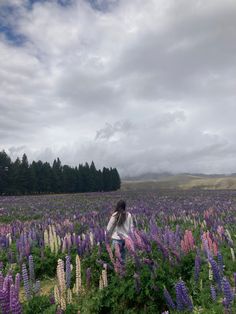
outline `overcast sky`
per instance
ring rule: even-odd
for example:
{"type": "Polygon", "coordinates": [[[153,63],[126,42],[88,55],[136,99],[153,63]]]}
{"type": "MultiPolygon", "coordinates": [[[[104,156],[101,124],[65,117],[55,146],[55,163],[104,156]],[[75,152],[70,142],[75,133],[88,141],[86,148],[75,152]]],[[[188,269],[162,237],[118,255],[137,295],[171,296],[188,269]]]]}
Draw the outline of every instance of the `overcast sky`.
{"type": "Polygon", "coordinates": [[[51,162],[58,156],[64,164],[76,165],[93,159],[97,167],[108,166],[117,167],[121,175],[135,175],[147,172],[188,172],[223,173],[236,172],[236,0],[45,0],[0,0],[0,149],[5,149],[13,159],[26,153],[30,161],[39,159],[51,162]]]}

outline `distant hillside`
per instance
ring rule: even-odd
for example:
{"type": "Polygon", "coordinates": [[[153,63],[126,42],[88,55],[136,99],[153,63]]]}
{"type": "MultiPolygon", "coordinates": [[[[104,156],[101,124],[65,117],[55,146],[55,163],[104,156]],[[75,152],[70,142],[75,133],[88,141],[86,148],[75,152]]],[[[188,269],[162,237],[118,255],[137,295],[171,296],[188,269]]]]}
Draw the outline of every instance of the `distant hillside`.
{"type": "Polygon", "coordinates": [[[125,190],[156,189],[197,189],[195,188],[202,189],[236,189],[236,174],[228,175],[222,175],[218,174],[212,175],[200,174],[181,174],[175,175],[167,174],[166,176],[164,175],[156,176],[157,179],[146,179],[140,176],[140,179],[135,179],[133,178],[129,180],[122,180],[122,184],[121,189],[125,190]]]}

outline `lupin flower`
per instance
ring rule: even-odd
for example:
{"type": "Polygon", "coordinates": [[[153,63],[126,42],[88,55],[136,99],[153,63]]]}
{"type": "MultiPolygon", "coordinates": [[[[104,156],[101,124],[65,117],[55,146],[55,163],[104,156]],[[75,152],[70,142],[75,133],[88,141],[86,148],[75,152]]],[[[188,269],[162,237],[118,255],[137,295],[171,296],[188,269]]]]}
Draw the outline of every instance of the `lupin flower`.
{"type": "Polygon", "coordinates": [[[44,231],[44,243],[45,247],[48,247],[49,245],[49,236],[48,231],[46,228],[44,231]]]}
{"type": "Polygon", "coordinates": [[[195,258],[195,262],[194,273],[194,279],[196,283],[199,279],[199,276],[201,268],[201,258],[198,253],[195,258]]]}
{"type": "Polygon", "coordinates": [[[235,261],[235,253],[233,248],[230,248],[231,254],[231,256],[234,263],[235,261]]]}
{"type": "Polygon", "coordinates": [[[93,248],[94,242],[94,236],[92,232],[90,232],[89,235],[90,239],[90,243],[93,248]]]}
{"type": "Polygon", "coordinates": [[[210,262],[208,262],[208,277],[211,282],[213,279],[213,275],[212,268],[210,262]]]}
{"type": "Polygon", "coordinates": [[[22,312],[21,304],[20,303],[18,299],[14,297],[13,298],[11,304],[11,314],[21,314],[22,312]]]}
{"type": "Polygon", "coordinates": [[[0,291],[3,287],[4,279],[4,277],[1,271],[0,272],[0,291]]]}
{"type": "Polygon", "coordinates": [[[192,233],[192,231],[190,230],[185,230],[184,238],[185,239],[181,240],[181,247],[184,252],[187,253],[194,249],[195,245],[194,244],[194,239],[192,233]]]}
{"type": "Polygon", "coordinates": [[[60,292],[57,285],[55,285],[54,288],[54,299],[56,304],[60,304],[60,292]]]}
{"type": "Polygon", "coordinates": [[[218,252],[217,256],[219,271],[220,271],[220,275],[223,276],[224,267],[222,254],[219,252],[218,252]]]}
{"type": "Polygon", "coordinates": [[[24,286],[25,294],[28,301],[31,298],[30,289],[28,274],[27,269],[25,264],[23,264],[22,267],[22,275],[24,286]]]}
{"type": "Polygon", "coordinates": [[[79,294],[79,292],[80,292],[82,288],[81,273],[81,263],[80,258],[77,254],[76,259],[76,284],[75,282],[76,293],[79,294]]]}
{"type": "Polygon", "coordinates": [[[231,307],[234,297],[233,294],[232,289],[228,280],[224,277],[222,280],[222,287],[225,300],[225,302],[224,303],[227,308],[231,307]]]}
{"type": "Polygon", "coordinates": [[[54,245],[54,241],[52,229],[51,225],[49,225],[49,244],[51,252],[54,253],[55,252],[54,245]]]}
{"type": "Polygon", "coordinates": [[[18,272],[15,277],[15,290],[18,296],[20,289],[20,275],[18,272]]]}
{"type": "Polygon", "coordinates": [[[103,275],[100,275],[99,280],[99,290],[102,290],[104,287],[102,276],[103,275]]]}
{"type": "Polygon", "coordinates": [[[183,311],[185,307],[185,306],[182,296],[182,291],[181,286],[179,282],[177,282],[176,286],[175,284],[176,296],[177,310],[179,311],[183,311]]]}
{"type": "Polygon", "coordinates": [[[37,294],[40,292],[40,287],[41,289],[40,285],[40,281],[38,280],[37,280],[34,286],[34,293],[37,294]]]}
{"type": "Polygon", "coordinates": [[[232,244],[233,246],[233,241],[230,233],[228,229],[226,229],[225,232],[227,240],[231,246],[232,244]]]}
{"type": "Polygon", "coordinates": [[[71,304],[72,302],[72,293],[70,288],[68,289],[67,290],[67,304],[71,304]]]}
{"type": "Polygon", "coordinates": [[[183,280],[179,280],[176,285],[176,294],[177,310],[182,311],[185,309],[187,309],[190,311],[194,310],[193,309],[193,305],[192,301],[189,296],[188,293],[187,289],[183,280]]]}
{"type": "Polygon", "coordinates": [[[35,277],[34,266],[33,257],[31,254],[28,259],[29,263],[29,278],[31,282],[32,285],[35,281],[35,277]]]}
{"type": "Polygon", "coordinates": [[[69,288],[70,288],[71,280],[71,265],[70,256],[67,255],[66,258],[66,287],[69,288]]]}
{"type": "Polygon", "coordinates": [[[168,307],[171,311],[171,308],[173,311],[176,307],[174,303],[174,301],[173,301],[171,296],[166,288],[164,288],[164,297],[166,301],[168,307]]]}
{"type": "Polygon", "coordinates": [[[65,276],[64,267],[64,262],[60,259],[58,260],[57,271],[57,275],[59,287],[60,293],[61,295],[65,295],[64,294],[66,290],[65,276]]]}
{"type": "Polygon", "coordinates": [[[221,277],[219,268],[217,264],[213,258],[211,257],[210,256],[209,261],[212,271],[213,275],[213,277],[218,286],[219,290],[221,290],[221,277]]]}
{"type": "Polygon", "coordinates": [[[210,291],[211,293],[211,297],[214,303],[216,300],[216,291],[214,286],[212,285],[211,284],[210,291]]]}
{"type": "Polygon", "coordinates": [[[104,269],[102,270],[102,274],[103,286],[106,287],[108,286],[107,273],[107,266],[108,265],[104,264],[104,269]]]}

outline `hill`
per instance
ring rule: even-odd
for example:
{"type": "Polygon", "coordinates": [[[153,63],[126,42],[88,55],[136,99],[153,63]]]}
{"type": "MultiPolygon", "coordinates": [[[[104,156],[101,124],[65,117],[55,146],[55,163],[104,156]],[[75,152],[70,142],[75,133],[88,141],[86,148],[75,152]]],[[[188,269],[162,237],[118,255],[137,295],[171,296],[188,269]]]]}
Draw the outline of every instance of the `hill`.
{"type": "Polygon", "coordinates": [[[138,189],[139,190],[144,189],[144,190],[148,189],[152,190],[157,189],[236,189],[236,178],[235,174],[229,175],[223,175],[215,174],[217,175],[193,174],[185,174],[169,175],[165,176],[160,176],[156,179],[144,179],[146,178],[138,179],[132,179],[126,180],[128,179],[122,181],[121,190],[134,190],[138,189]]]}

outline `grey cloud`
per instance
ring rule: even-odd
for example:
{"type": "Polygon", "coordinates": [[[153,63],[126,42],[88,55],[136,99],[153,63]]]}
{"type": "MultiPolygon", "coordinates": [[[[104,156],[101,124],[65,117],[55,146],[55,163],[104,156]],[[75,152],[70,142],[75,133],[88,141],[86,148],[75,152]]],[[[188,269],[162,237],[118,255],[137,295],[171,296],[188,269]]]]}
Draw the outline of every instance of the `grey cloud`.
{"type": "Polygon", "coordinates": [[[110,139],[113,135],[117,133],[117,132],[126,133],[130,130],[131,130],[133,126],[132,125],[130,122],[131,121],[118,121],[113,124],[113,125],[109,123],[106,123],[105,127],[97,131],[96,134],[95,140],[102,139],[110,139]]]}
{"type": "MultiPolygon", "coordinates": [[[[236,26],[235,11],[236,7],[235,3],[225,7],[214,8],[210,10],[205,10],[193,11],[183,10],[176,1],[173,12],[174,15],[166,29],[161,32],[159,29],[143,33],[132,42],[128,46],[121,56],[116,68],[118,75],[123,76],[126,72],[129,79],[129,84],[130,92],[137,97],[142,97],[145,99],[178,98],[182,99],[188,97],[210,97],[214,98],[215,92],[219,98],[221,92],[223,97],[228,93],[221,81],[221,77],[225,76],[228,84],[231,79],[235,82],[233,74],[236,69],[236,59],[235,55],[236,47],[236,26]],[[205,79],[209,79],[206,84],[201,84],[205,79]],[[212,94],[207,90],[212,88],[212,94]]],[[[185,1],[181,3],[187,5],[185,1]]],[[[231,92],[235,85],[231,87],[231,92]]]]}

